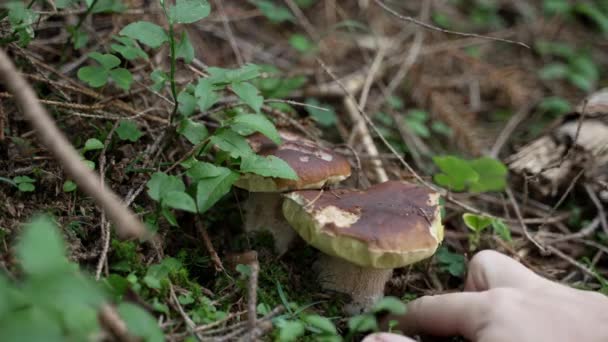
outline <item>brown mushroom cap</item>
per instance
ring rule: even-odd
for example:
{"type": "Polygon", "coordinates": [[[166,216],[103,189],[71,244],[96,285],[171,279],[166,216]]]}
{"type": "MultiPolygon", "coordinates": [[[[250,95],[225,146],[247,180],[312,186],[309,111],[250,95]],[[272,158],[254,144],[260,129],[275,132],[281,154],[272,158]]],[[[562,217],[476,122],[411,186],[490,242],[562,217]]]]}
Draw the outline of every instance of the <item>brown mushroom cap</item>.
{"type": "Polygon", "coordinates": [[[443,238],[443,227],[441,223],[438,194],[424,187],[405,182],[391,181],[373,186],[366,191],[344,189],[324,192],[307,190],[293,192],[286,195],[287,200],[283,204],[283,212],[290,225],[310,244],[327,254],[342,258],[363,267],[380,268],[392,268],[401,267],[419,261],[432,255],[443,238]]]}
{"type": "Polygon", "coordinates": [[[264,135],[256,133],[247,138],[253,151],[262,156],[275,156],[287,162],[297,174],[299,180],[293,180],[265,177],[252,174],[243,175],[234,185],[252,192],[279,192],[304,189],[318,189],[327,184],[335,184],[349,177],[351,173],[351,168],[348,160],[341,155],[320,146],[314,142],[303,137],[287,131],[279,131],[283,143],[278,146],[264,135]]]}

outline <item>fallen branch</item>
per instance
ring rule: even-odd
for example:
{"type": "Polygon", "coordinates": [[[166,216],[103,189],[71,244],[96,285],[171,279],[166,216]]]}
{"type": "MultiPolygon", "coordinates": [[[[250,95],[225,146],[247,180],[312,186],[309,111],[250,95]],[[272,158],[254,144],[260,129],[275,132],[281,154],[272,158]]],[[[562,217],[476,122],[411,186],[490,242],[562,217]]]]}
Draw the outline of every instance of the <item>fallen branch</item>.
{"type": "Polygon", "coordinates": [[[146,230],[143,225],[136,217],[109,188],[100,185],[100,178],[82,162],[80,156],[55,124],[45,109],[40,103],[34,91],[31,87],[19,73],[4,50],[0,50],[0,80],[13,95],[23,114],[30,122],[36,131],[42,143],[58,160],[69,176],[73,179],[83,192],[92,197],[95,201],[106,213],[115,226],[119,235],[123,237],[144,237],[146,230]]]}
{"type": "Polygon", "coordinates": [[[472,37],[508,43],[522,46],[526,48],[530,49],[530,46],[522,42],[506,39],[476,34],[450,30],[444,29],[424,22],[409,16],[402,15],[393,9],[389,7],[380,0],[374,0],[378,5],[386,11],[399,19],[403,21],[409,22],[422,27],[432,30],[444,33],[451,34],[468,37],[472,37]]]}

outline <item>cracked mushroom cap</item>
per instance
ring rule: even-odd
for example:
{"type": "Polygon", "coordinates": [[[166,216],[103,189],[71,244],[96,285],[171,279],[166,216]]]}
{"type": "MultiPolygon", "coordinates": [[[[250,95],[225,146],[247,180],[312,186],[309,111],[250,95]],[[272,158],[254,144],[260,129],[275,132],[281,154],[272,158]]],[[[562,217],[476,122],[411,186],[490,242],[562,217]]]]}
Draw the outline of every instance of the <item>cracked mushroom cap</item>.
{"type": "Polygon", "coordinates": [[[432,256],[443,238],[443,230],[438,202],[439,194],[421,186],[405,182],[390,181],[373,186],[365,191],[343,189],[332,191],[296,191],[285,195],[286,199],[283,204],[283,212],[286,219],[304,240],[324,253],[347,260],[362,267],[377,268],[396,268],[405,266],[432,256]]]}
{"type": "Polygon", "coordinates": [[[288,131],[279,131],[282,141],[282,145],[277,145],[264,135],[258,133],[251,135],[247,139],[253,151],[259,155],[266,156],[273,155],[288,163],[298,176],[298,180],[292,180],[260,176],[253,174],[243,175],[234,185],[252,192],[280,192],[292,190],[313,189],[318,189],[327,184],[336,184],[349,177],[351,173],[351,166],[346,158],[328,149],[322,147],[310,140],[288,131]]]}

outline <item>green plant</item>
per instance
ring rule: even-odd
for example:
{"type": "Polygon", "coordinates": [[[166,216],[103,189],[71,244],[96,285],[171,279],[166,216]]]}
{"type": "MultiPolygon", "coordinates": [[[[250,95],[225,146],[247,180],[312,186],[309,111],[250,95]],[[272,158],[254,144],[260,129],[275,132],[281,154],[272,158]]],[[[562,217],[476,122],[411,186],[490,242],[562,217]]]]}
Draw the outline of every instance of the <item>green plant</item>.
{"type": "Polygon", "coordinates": [[[558,42],[539,41],[535,46],[536,51],[542,55],[556,58],[556,60],[546,65],[539,71],[539,75],[542,79],[549,80],[558,80],[562,79],[566,80],[571,84],[584,91],[589,92],[594,89],[600,77],[600,70],[587,51],[583,50],[576,50],[570,45],[558,42]]]}
{"type": "Polygon", "coordinates": [[[27,176],[17,176],[13,178],[13,181],[18,188],[20,192],[33,192],[35,189],[35,185],[32,183],[35,183],[35,179],[33,179],[27,176]]]}
{"type": "Polygon", "coordinates": [[[102,54],[97,52],[93,52],[88,55],[100,64],[99,66],[86,66],[78,69],[78,78],[95,88],[101,87],[107,84],[108,80],[113,80],[117,86],[124,90],[129,90],[133,81],[132,74],[127,69],[118,67],[121,63],[119,58],[111,54],[102,54]]]}
{"type": "Polygon", "coordinates": [[[443,272],[447,272],[453,276],[457,277],[461,277],[465,274],[466,268],[465,259],[464,255],[455,253],[449,251],[447,247],[441,246],[438,250],[436,254],[436,258],[438,262],[440,270],[443,272]]]}
{"type": "Polygon", "coordinates": [[[468,213],[464,213],[462,217],[465,224],[471,232],[469,236],[469,245],[471,250],[475,250],[479,245],[482,232],[491,227],[493,228],[495,233],[502,239],[506,241],[511,241],[511,236],[509,228],[502,220],[492,217],[485,216],[468,213]]]}
{"type": "MultiPolygon", "coordinates": [[[[8,17],[11,29],[11,34],[0,42],[3,45],[17,40],[21,46],[26,46],[30,41],[34,39],[35,35],[33,26],[38,19],[38,16],[31,8],[34,2],[33,0],[27,5],[20,1],[10,1],[5,6],[7,10],[6,16],[8,17]]],[[[3,18],[0,11],[0,19],[3,18]]]]}
{"type": "Polygon", "coordinates": [[[501,191],[505,188],[508,171],[507,167],[499,161],[488,157],[484,157],[472,160],[465,160],[455,156],[436,156],[432,159],[441,172],[434,175],[434,181],[438,184],[447,188],[453,191],[462,191],[466,190],[473,192],[501,191]]]}
{"type": "MultiPolygon", "coordinates": [[[[15,250],[24,275],[17,281],[10,281],[4,274],[0,273],[0,341],[36,341],[87,340],[100,332],[98,313],[102,305],[108,302],[108,294],[84,273],[79,270],[77,265],[69,262],[65,254],[64,242],[52,219],[47,216],[39,216],[25,226],[15,250]]],[[[147,337],[146,341],[163,341],[162,333],[155,320],[144,310],[132,304],[120,303],[117,308],[118,313],[126,323],[129,330],[134,336],[147,337]]]]}

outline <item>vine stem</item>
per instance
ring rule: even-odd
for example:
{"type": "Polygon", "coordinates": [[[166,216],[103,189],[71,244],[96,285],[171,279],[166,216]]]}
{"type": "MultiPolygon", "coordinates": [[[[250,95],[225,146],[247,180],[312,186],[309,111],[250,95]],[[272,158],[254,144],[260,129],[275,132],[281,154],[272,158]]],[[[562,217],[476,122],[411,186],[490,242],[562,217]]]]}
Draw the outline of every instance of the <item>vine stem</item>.
{"type": "Polygon", "coordinates": [[[170,54],[170,81],[171,91],[174,103],[173,111],[171,113],[169,119],[169,124],[173,124],[173,119],[177,113],[178,107],[177,92],[175,78],[176,64],[175,41],[174,32],[174,28],[173,23],[167,11],[164,0],[160,0],[161,5],[164,13],[169,23],[169,32],[170,54]]]}
{"type": "MultiPolygon", "coordinates": [[[[74,32],[78,30],[82,25],[84,21],[91,13],[96,4],[97,4],[98,0],[93,0],[93,3],[92,1],[91,6],[89,6],[83,16],[81,17],[80,18],[77,24],[74,28],[74,32]]],[[[73,34],[72,37],[73,39],[73,34]]]]}

